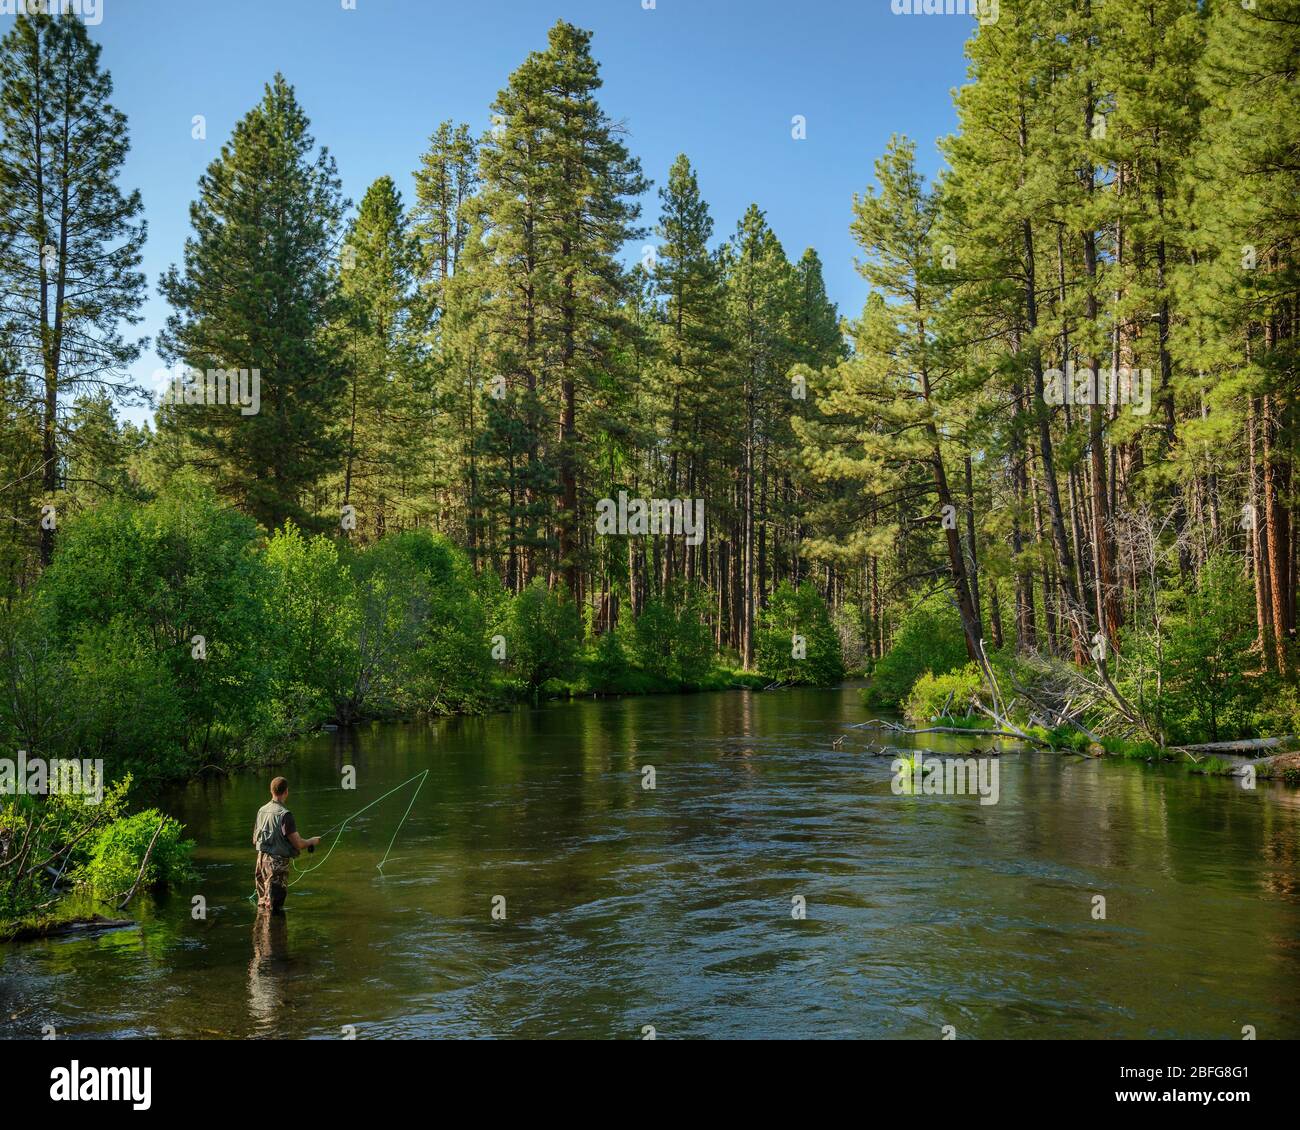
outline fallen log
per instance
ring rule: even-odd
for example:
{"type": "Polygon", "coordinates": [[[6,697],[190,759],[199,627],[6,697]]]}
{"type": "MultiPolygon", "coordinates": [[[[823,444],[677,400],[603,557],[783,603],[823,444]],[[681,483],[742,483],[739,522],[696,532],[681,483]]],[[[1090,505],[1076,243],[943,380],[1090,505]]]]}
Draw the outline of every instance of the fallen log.
{"type": "Polygon", "coordinates": [[[13,942],[39,939],[100,931],[136,927],[137,923],[131,919],[111,919],[95,914],[88,917],[62,920],[46,919],[21,923],[5,931],[0,929],[0,941],[13,942]]]}
{"type": "Polygon", "coordinates": [[[1176,746],[1172,748],[1187,752],[1204,753],[1222,752],[1227,753],[1245,753],[1255,750],[1264,750],[1279,749],[1284,743],[1296,740],[1293,736],[1280,736],[1251,739],[1246,739],[1176,746]]]}

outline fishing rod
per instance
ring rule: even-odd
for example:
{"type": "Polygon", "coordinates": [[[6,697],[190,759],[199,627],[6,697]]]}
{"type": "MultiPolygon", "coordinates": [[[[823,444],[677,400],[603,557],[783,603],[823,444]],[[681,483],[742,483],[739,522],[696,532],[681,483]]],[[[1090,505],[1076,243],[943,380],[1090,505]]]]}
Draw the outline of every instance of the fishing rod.
{"type": "MultiPolygon", "coordinates": [[[[341,828],[347,821],[346,819],[335,824],[325,831],[319,834],[319,838],[323,840],[337,829],[341,828]]],[[[314,853],[315,845],[309,845],[308,850],[309,854],[314,853]]]]}
{"type": "MultiPolygon", "coordinates": [[[[383,857],[376,868],[381,871],[390,854],[397,835],[400,831],[411,811],[430,770],[426,769],[391,789],[362,808],[351,814],[320,835],[322,839],[336,830],[342,831],[353,820],[388,797],[401,790],[417,780],[419,781],[405,812],[395,828],[383,857]]],[[[299,876],[285,886],[290,886],[297,882],[302,876],[308,874],[324,865],[341,839],[341,836],[334,840],[321,860],[312,867],[306,868],[298,868],[296,862],[292,864],[299,876]]],[[[314,854],[314,846],[308,852],[314,854]]]]}

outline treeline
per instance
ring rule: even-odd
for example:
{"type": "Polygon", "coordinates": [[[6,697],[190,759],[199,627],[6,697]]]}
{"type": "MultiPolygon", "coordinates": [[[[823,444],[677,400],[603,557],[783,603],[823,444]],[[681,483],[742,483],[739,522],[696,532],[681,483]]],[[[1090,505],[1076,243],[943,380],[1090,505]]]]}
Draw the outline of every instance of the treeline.
{"type": "Polygon", "coordinates": [[[878,661],[930,619],[960,647],[881,672],[885,702],[898,703],[919,675],[968,661],[1042,723],[1071,721],[1159,739],[1289,726],[1295,671],[1295,490],[1300,8],[1296,0],[1006,2],[969,39],[970,80],[956,92],[959,131],[943,142],[946,172],[931,186],[917,173],[912,142],[895,138],[856,205],[852,231],[872,293],[859,319],[844,323],[827,297],[816,252],[789,257],[756,204],[720,240],[688,157],[678,157],[643,215],[649,183],[620,126],[603,111],[589,34],[562,21],[506,81],[484,133],[445,121],[418,160],[412,202],[381,176],[353,211],[289,84],[277,75],[201,178],[184,255],[160,282],[173,311],[158,346],[169,363],[205,374],[141,428],[116,422],[115,407],[141,395],[119,376],[140,347],[122,337],[142,297],[140,200],[115,188],[128,138],[97,52],[76,20],[19,17],[0,50],[6,97],[0,109],[0,275],[11,298],[3,325],[5,506],[11,520],[2,561],[9,598],[32,589],[75,515],[114,499],[162,498],[188,472],[272,537],[288,525],[363,556],[395,535],[430,531],[465,553],[471,579],[566,602],[589,647],[657,608],[704,623],[712,646],[746,669],[762,664],[766,613],[777,607],[815,613],[791,595],[808,582],[829,609],[850,668],[878,661]],[[703,536],[604,533],[595,520],[599,503],[628,498],[704,500],[703,536]],[[256,412],[213,399],[234,377],[259,379],[256,412]],[[1199,656],[1221,707],[1210,722],[1188,711],[1201,698],[1199,656]]]}
{"type": "MultiPolygon", "coordinates": [[[[806,502],[792,430],[791,366],[833,364],[847,355],[814,251],[791,262],[756,205],[720,245],[690,162],[681,156],[669,171],[654,221],[640,222],[647,179],[595,96],[601,84],[587,33],[562,22],[513,74],[491,109],[493,126],[480,138],[466,124],[442,123],[418,163],[415,200],[405,203],[390,176],[373,183],[350,220],[332,158],[316,145],[291,87],[278,75],[202,177],[182,261],[160,283],[174,311],[158,344],[170,363],[207,373],[261,375],[257,411],[246,414],[201,386],[160,406],[154,428],[114,427],[106,397],[134,395],[104,367],[82,372],[80,346],[48,342],[53,319],[81,315],[55,288],[82,269],[71,249],[47,270],[36,250],[62,216],[38,230],[16,215],[10,261],[29,300],[26,325],[11,327],[12,356],[33,367],[10,378],[12,466],[27,474],[6,492],[15,512],[7,570],[10,592],[31,584],[56,539],[34,520],[43,501],[70,512],[115,493],[160,494],[181,468],[197,468],[223,499],[272,531],[287,522],[366,546],[393,532],[433,529],[467,550],[476,573],[494,572],[514,594],[538,581],[566,591],[599,633],[643,612],[650,599],[699,587],[714,643],[754,665],[759,611],[778,584],[815,578],[827,594],[839,583],[834,565],[817,568],[800,551],[806,502]],[[595,505],[625,492],[634,499],[703,499],[706,535],[598,536],[595,505]],[[620,252],[647,240],[639,265],[626,270],[620,252]]],[[[37,18],[11,33],[4,50],[13,67],[28,59],[29,87],[15,79],[5,137],[25,137],[48,108],[37,96],[35,70],[83,32],[37,18]]],[[[126,269],[134,259],[132,197],[83,247],[89,259],[115,237],[124,272],[99,284],[118,312],[135,308],[144,281],[126,269]]],[[[125,151],[124,123],[104,112],[95,133],[116,132],[116,155],[125,151]]],[[[46,164],[11,153],[16,182],[46,164]]],[[[111,183],[114,166],[74,172],[111,183]]],[[[90,69],[95,49],[78,42],[90,69]]],[[[130,350],[116,342],[119,368],[130,350]]]]}
{"type": "MultiPolygon", "coordinates": [[[[109,500],[75,517],[61,534],[53,560],[28,598],[0,617],[0,749],[24,749],[31,757],[101,759],[107,781],[131,776],[149,785],[245,761],[277,763],[285,739],[332,723],[476,713],[516,700],[535,700],[543,690],[586,694],[671,691],[733,685],[737,675],[718,666],[702,593],[694,588],[647,599],[641,613],[589,642],[575,602],[539,577],[518,594],[509,593],[490,570],[476,574],[465,552],[427,529],[393,532],[365,546],[300,530],[290,521],[268,537],[251,518],[215,501],[207,487],[186,475],[154,501],[109,500]]],[[[780,587],[760,622],[759,653],[771,681],[832,682],[843,676],[836,633],[814,588],[780,587]],[[803,633],[808,661],[791,659],[791,636],[803,633]]]]}
{"type": "Polygon", "coordinates": [[[1080,717],[1157,740],[1295,726],[1295,483],[1297,352],[1300,306],[1300,7],[1294,0],[1040,3],[1012,0],[968,41],[969,81],[955,93],[960,130],[942,144],[947,167],[935,186],[922,183],[910,141],[895,139],[876,167],[877,185],[856,201],[854,232],[873,293],[854,330],[853,358],[814,374],[818,415],[794,423],[814,477],[828,492],[809,513],[816,530],[809,553],[865,566],[871,581],[892,595],[935,583],[953,607],[965,658],[986,669],[984,652],[1003,648],[1036,661],[1011,672],[1024,714],[1047,725],[1080,717]]]}

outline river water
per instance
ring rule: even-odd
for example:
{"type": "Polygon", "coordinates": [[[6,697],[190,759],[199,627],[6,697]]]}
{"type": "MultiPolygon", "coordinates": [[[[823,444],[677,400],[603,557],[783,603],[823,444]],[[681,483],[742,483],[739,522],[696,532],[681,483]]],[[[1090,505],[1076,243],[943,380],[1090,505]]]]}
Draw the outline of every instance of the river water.
{"type": "MultiPolygon", "coordinates": [[[[428,725],[386,725],[321,735],[301,744],[281,771],[293,782],[289,801],[304,835],[319,832],[426,767],[430,771],[381,874],[376,867],[415,789],[398,792],[350,824],[321,868],[295,877],[284,917],[259,919],[251,902],[251,828],[271,772],[194,785],[165,805],[187,824],[201,881],[160,901],[136,899],[139,927],[91,937],[0,946],[0,1036],[296,1037],[585,1037],[598,1038],[849,1037],[956,1038],[1240,1038],[1247,1025],[1262,1039],[1300,1036],[1300,794],[1284,787],[1189,776],[1176,768],[1003,750],[995,805],[973,796],[896,794],[888,756],[870,757],[889,736],[850,726],[869,717],[855,688],[590,700],[428,725]],[[356,790],[341,787],[345,765],[355,767],[356,790]]],[[[923,738],[931,751],[960,751],[965,739],[923,738]]]]}

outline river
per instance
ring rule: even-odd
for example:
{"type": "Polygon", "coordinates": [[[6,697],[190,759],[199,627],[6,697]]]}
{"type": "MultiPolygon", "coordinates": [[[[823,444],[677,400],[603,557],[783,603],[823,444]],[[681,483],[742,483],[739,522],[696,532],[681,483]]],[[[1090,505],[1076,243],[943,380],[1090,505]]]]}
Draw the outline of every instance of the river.
{"type": "MultiPolygon", "coordinates": [[[[376,867],[415,789],[398,792],[347,826],[325,865],[295,877],[285,917],[258,920],[251,902],[252,820],[271,772],[196,783],[166,803],[193,836],[199,883],[159,900],[136,899],[139,927],[87,937],[0,946],[0,1036],[260,1037],[919,1038],[1227,1038],[1300,1037],[1300,793],[1282,786],[1191,776],[1177,768],[1011,750],[998,758],[998,797],[896,794],[889,758],[868,755],[889,736],[849,726],[869,717],[855,688],[590,700],[422,725],[379,725],[310,738],[279,771],[291,779],[290,805],[304,834],[317,833],[423,769],[430,771],[381,874],[376,867]],[[356,790],[340,787],[345,765],[355,767],[356,790]]],[[[923,738],[940,754],[970,746],[966,739],[923,738]]]]}

